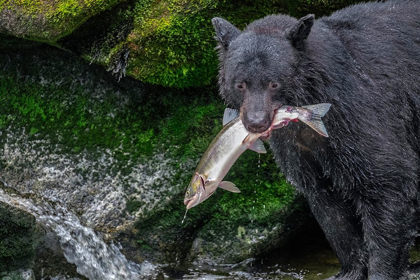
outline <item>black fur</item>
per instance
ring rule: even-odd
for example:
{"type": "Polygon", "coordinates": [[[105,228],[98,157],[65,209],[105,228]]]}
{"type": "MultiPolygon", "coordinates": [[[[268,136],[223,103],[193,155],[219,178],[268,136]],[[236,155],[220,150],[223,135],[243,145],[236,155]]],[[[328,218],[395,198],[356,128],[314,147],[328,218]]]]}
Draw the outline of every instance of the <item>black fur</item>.
{"type": "Polygon", "coordinates": [[[349,7],[326,17],[316,20],[310,15],[299,20],[283,15],[268,16],[252,23],[242,32],[221,18],[213,18],[218,41],[220,62],[219,83],[221,96],[233,107],[241,110],[241,116],[246,127],[253,132],[264,131],[272,121],[274,109],[283,104],[300,106],[328,102],[333,105],[323,120],[331,138],[324,138],[303,124],[295,123],[273,132],[270,142],[278,164],[289,181],[306,196],[313,212],[342,265],[341,271],[334,279],[357,279],[384,280],[407,279],[408,249],[418,228],[419,175],[420,171],[420,10],[420,0],[362,4],[349,7]]]}

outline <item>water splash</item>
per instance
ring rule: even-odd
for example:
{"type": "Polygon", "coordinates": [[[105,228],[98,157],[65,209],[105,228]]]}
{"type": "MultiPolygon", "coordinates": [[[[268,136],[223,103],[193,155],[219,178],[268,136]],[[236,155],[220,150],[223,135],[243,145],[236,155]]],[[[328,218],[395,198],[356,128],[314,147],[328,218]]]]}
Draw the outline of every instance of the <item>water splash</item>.
{"type": "MultiPolygon", "coordinates": [[[[68,262],[76,265],[78,273],[90,279],[100,280],[127,279],[142,279],[150,277],[156,272],[156,267],[147,262],[142,263],[141,265],[128,261],[115,244],[106,244],[101,237],[93,229],[83,226],[77,216],[67,209],[63,203],[58,201],[50,201],[30,195],[25,195],[25,198],[20,196],[16,193],[10,193],[0,188],[0,202],[25,210],[35,216],[36,220],[56,233],[59,238],[64,255],[68,262]]],[[[8,185],[2,182],[6,189],[8,185]]]]}
{"type": "Polygon", "coordinates": [[[185,212],[184,216],[182,220],[182,224],[183,224],[187,214],[188,210],[188,207],[185,212]]]}

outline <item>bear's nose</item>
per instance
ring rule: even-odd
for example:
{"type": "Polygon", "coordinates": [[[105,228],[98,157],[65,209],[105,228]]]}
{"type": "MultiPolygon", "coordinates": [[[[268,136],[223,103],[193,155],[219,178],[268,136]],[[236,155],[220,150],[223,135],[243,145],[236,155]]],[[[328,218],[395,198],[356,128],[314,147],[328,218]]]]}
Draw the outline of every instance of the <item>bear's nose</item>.
{"type": "Polygon", "coordinates": [[[265,112],[252,112],[254,113],[250,113],[246,114],[245,121],[245,127],[249,132],[254,133],[260,133],[265,131],[269,128],[270,122],[269,115],[265,112]]]}

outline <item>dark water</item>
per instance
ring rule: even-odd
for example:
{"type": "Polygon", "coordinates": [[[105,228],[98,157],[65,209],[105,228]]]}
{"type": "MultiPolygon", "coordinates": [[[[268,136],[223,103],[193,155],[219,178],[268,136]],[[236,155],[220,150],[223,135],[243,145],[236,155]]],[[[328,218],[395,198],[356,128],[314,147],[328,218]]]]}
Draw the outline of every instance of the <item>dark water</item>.
{"type": "Polygon", "coordinates": [[[340,265],[332,250],[331,250],[320,229],[314,225],[295,236],[288,245],[278,249],[258,259],[250,260],[239,265],[227,266],[219,266],[197,265],[190,267],[163,267],[158,278],[163,279],[227,279],[277,279],[290,280],[294,279],[317,280],[325,279],[338,273],[340,265]]]}

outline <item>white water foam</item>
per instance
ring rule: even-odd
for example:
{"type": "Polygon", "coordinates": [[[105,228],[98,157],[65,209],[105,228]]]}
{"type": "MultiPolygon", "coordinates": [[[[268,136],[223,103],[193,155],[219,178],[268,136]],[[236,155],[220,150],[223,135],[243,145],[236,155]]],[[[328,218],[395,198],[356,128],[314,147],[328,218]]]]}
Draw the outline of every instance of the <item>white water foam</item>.
{"type": "Polygon", "coordinates": [[[157,271],[157,267],[148,262],[138,264],[128,261],[115,244],[106,244],[101,237],[90,228],[82,225],[77,216],[71,212],[61,203],[42,200],[38,203],[36,199],[28,198],[24,198],[18,195],[8,193],[0,188],[0,202],[19,208],[34,215],[37,221],[56,233],[59,238],[61,247],[68,262],[76,264],[78,273],[92,280],[129,280],[149,278],[157,271]]]}

